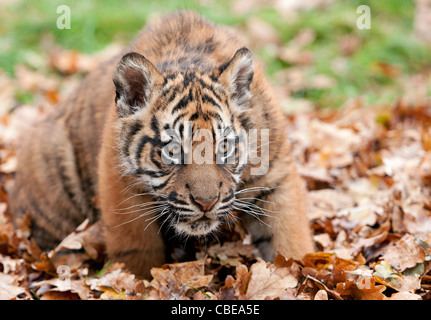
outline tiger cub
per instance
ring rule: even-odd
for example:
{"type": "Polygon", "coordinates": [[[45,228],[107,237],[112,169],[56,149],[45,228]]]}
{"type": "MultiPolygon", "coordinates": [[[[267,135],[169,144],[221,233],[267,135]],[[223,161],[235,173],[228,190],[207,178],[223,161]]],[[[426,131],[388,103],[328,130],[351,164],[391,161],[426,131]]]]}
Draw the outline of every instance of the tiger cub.
{"type": "Polygon", "coordinates": [[[150,268],[165,263],[167,240],[162,228],[173,230],[179,237],[203,237],[215,233],[226,223],[242,223],[265,259],[272,260],[277,252],[287,257],[300,258],[314,249],[305,211],[305,190],[289,152],[283,113],[262,71],[240,38],[230,29],[215,25],[192,11],[178,11],[145,28],[129,48],[88,75],[79,88],[53,113],[26,135],[19,154],[15,189],[10,198],[12,213],[16,218],[25,213],[32,214],[32,234],[43,249],[51,248],[87,217],[92,222],[102,220],[107,253],[110,259],[123,262],[135,274],[148,278],[150,268]],[[97,207],[94,201],[97,195],[99,200],[97,207]]]}

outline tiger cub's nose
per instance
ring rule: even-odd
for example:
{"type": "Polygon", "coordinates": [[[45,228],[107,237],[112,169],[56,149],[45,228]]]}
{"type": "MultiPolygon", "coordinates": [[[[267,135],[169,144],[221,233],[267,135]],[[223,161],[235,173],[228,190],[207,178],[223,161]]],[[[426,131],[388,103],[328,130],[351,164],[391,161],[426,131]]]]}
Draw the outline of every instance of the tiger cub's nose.
{"type": "Polygon", "coordinates": [[[191,195],[192,202],[196,205],[204,212],[210,211],[218,201],[219,197],[209,199],[195,198],[191,195]]]}

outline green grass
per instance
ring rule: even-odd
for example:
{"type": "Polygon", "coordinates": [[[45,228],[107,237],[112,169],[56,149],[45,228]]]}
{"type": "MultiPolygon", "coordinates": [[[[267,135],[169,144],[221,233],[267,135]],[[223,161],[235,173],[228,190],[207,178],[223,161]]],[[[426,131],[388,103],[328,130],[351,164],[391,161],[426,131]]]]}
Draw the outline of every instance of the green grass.
{"type": "MultiPolygon", "coordinates": [[[[40,50],[40,41],[43,36],[52,35],[57,43],[69,49],[76,49],[88,53],[100,50],[113,41],[129,42],[144,25],[150,16],[155,13],[161,13],[183,8],[188,8],[196,10],[213,19],[224,23],[233,24],[241,20],[222,13],[229,8],[228,1],[218,1],[214,9],[203,7],[193,0],[179,1],[168,0],[154,1],[140,1],[92,0],[88,1],[80,0],[76,1],[66,0],[39,0],[35,1],[26,0],[4,7],[0,12],[0,20],[3,21],[0,27],[0,33],[7,35],[1,42],[6,42],[9,49],[1,53],[3,62],[7,62],[7,58],[11,59],[11,53],[17,53],[21,50],[40,50]],[[56,11],[58,5],[68,5],[71,10],[71,29],[58,29],[55,24],[60,15],[56,11]]],[[[3,63],[1,67],[11,72],[10,66],[3,63]]],[[[18,62],[21,58],[16,58],[18,62]]]]}
{"type": "Polygon", "coordinates": [[[322,106],[339,106],[351,96],[365,96],[368,103],[389,103],[400,93],[395,79],[376,70],[376,62],[386,63],[400,70],[401,74],[411,74],[431,67],[431,48],[413,37],[413,19],[414,5],[412,1],[405,0],[401,1],[358,1],[350,0],[348,1],[340,1],[325,11],[315,10],[303,13],[298,21],[291,24],[282,25],[283,36],[286,41],[294,34],[305,28],[311,28],[316,34],[316,40],[306,48],[314,52],[316,60],[310,68],[308,73],[310,77],[316,74],[324,74],[336,79],[338,84],[335,88],[320,90],[313,89],[296,93],[295,96],[309,99],[322,106]],[[339,40],[350,34],[359,37],[361,46],[352,56],[345,57],[347,66],[344,73],[339,74],[332,69],[331,63],[335,58],[340,57],[339,40]],[[369,5],[371,9],[371,30],[359,30],[356,26],[356,19],[360,16],[356,12],[356,8],[361,4],[369,5]]]}
{"type": "MultiPolygon", "coordinates": [[[[195,10],[217,23],[243,27],[249,17],[256,16],[273,26],[278,32],[284,44],[288,42],[300,31],[306,28],[313,30],[316,34],[316,39],[305,48],[313,52],[315,60],[305,71],[309,78],[321,73],[337,80],[337,86],[326,89],[305,89],[294,93],[294,96],[311,100],[318,106],[327,107],[336,107],[341,105],[350,97],[362,95],[368,103],[390,103],[400,92],[396,80],[376,69],[376,63],[381,62],[397,68],[401,75],[408,75],[431,67],[431,48],[416,39],[412,34],[413,26],[414,4],[412,0],[340,0],[326,8],[302,12],[296,20],[285,19],[273,8],[269,7],[256,9],[244,15],[239,15],[232,13],[230,0],[211,1],[211,5],[205,6],[196,0],[176,1],[170,0],[148,1],[81,0],[77,1],[25,0],[0,7],[0,69],[13,76],[15,64],[32,62],[27,60],[32,52],[39,54],[45,51],[43,38],[52,37],[54,42],[68,49],[76,49],[87,54],[100,50],[113,41],[126,44],[134,38],[136,34],[153,14],[168,12],[181,8],[187,8],[195,10]],[[342,55],[339,45],[340,39],[348,35],[355,35],[360,39],[361,47],[351,55],[344,57],[346,66],[344,72],[338,73],[332,66],[333,61],[342,55]],[[359,30],[356,26],[356,19],[360,16],[355,11],[360,4],[370,5],[372,21],[370,30],[359,30]],[[71,10],[71,30],[57,30],[56,22],[59,15],[56,11],[57,6],[67,4],[71,10]]],[[[266,62],[267,70],[270,78],[282,69],[290,67],[288,63],[281,61],[271,49],[263,48],[256,53],[266,62]]],[[[20,93],[21,99],[30,100],[24,93],[20,93]]]]}

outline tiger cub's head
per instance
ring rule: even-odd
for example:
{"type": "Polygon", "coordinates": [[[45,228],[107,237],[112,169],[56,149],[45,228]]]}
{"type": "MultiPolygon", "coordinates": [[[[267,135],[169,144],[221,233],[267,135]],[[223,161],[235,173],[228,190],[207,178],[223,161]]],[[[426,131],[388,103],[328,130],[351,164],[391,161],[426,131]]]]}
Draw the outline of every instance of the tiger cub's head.
{"type": "Polygon", "coordinates": [[[119,156],[124,173],[134,177],[143,184],[145,192],[149,192],[164,204],[159,212],[162,220],[170,221],[170,225],[180,234],[199,236],[205,235],[217,229],[220,224],[232,219],[232,207],[240,177],[247,165],[246,161],[247,145],[243,139],[247,134],[244,129],[252,123],[249,113],[251,96],[250,87],[254,72],[254,64],[252,55],[248,49],[242,48],[236,52],[230,61],[209,72],[199,72],[197,68],[160,73],[152,63],[139,53],[130,53],[124,56],[116,67],[113,79],[116,89],[117,123],[119,156]]]}

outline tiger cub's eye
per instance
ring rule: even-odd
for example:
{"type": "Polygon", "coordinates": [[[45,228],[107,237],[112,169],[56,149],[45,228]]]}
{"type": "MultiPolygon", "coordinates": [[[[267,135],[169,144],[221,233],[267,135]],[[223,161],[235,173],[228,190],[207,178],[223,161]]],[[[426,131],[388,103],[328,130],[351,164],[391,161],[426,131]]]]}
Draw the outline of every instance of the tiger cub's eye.
{"type": "Polygon", "coordinates": [[[218,148],[218,152],[224,155],[225,156],[229,153],[231,149],[231,145],[230,142],[225,140],[220,143],[219,142],[218,148]]]}
{"type": "Polygon", "coordinates": [[[177,155],[181,153],[181,146],[180,144],[176,142],[173,142],[168,145],[168,150],[167,150],[171,156],[173,156],[177,155]]]}

